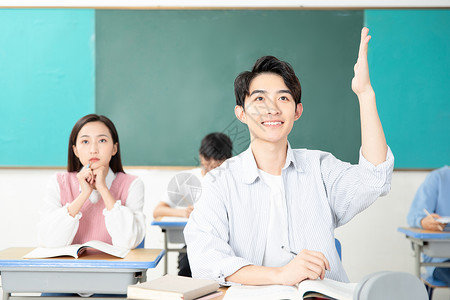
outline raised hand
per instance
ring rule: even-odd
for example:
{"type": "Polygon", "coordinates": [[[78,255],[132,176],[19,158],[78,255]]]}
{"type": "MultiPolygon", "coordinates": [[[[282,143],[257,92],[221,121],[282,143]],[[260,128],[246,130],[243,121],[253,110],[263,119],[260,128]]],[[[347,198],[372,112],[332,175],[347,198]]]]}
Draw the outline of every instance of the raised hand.
{"type": "Polygon", "coordinates": [[[373,90],[370,81],[368,62],[367,58],[368,46],[369,41],[372,36],[368,35],[369,29],[364,27],[361,32],[361,39],[359,49],[358,58],[356,63],[354,67],[354,77],[352,80],[352,89],[358,96],[368,92],[373,92],[373,90]]]}

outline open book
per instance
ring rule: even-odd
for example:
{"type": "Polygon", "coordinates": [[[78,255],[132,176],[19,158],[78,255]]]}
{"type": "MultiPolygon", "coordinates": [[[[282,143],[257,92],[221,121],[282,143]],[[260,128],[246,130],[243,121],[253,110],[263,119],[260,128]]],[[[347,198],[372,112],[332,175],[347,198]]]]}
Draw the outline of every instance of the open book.
{"type": "Polygon", "coordinates": [[[320,299],[328,299],[351,300],[353,299],[353,294],[356,287],[357,283],[344,283],[325,278],[326,279],[308,280],[302,281],[296,286],[269,285],[265,286],[231,286],[227,291],[224,300],[230,300],[273,299],[291,299],[295,300],[306,299],[316,297],[320,299]]]}
{"type": "MultiPolygon", "coordinates": [[[[196,299],[199,297],[213,293],[211,296],[218,296],[221,294],[217,292],[219,285],[215,280],[201,279],[197,279],[186,277],[171,275],[164,275],[166,276],[150,281],[128,286],[127,295],[127,299],[150,299],[173,300],[187,300],[196,299]]],[[[207,295],[204,299],[210,299],[207,295]]]]}
{"type": "Polygon", "coordinates": [[[113,256],[124,258],[128,254],[130,250],[113,246],[101,241],[94,240],[81,244],[75,244],[64,247],[56,248],[36,248],[32,251],[24,256],[24,258],[46,258],[64,256],[71,256],[77,258],[88,248],[92,248],[113,256]]]}

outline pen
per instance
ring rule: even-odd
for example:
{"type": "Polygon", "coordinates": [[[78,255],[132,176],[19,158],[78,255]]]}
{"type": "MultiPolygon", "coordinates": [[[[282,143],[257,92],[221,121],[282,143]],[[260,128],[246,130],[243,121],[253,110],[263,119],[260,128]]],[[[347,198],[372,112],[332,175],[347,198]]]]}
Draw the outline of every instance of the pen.
{"type": "MultiPolygon", "coordinates": [[[[433,218],[433,220],[437,221],[436,218],[434,218],[425,208],[423,209],[425,213],[429,216],[433,218]]],[[[443,231],[445,229],[439,225],[437,225],[439,229],[439,230],[443,231]]]]}
{"type": "Polygon", "coordinates": [[[90,167],[90,163],[87,163],[89,164],[85,166],[85,168],[89,168],[90,167]]]}
{"type": "Polygon", "coordinates": [[[423,211],[429,216],[431,216],[434,220],[436,219],[432,216],[431,215],[424,207],[423,211]]]}
{"type": "Polygon", "coordinates": [[[285,246],[281,246],[281,248],[287,252],[289,252],[291,254],[296,255],[294,256],[298,255],[298,254],[292,251],[288,250],[285,246]]]}

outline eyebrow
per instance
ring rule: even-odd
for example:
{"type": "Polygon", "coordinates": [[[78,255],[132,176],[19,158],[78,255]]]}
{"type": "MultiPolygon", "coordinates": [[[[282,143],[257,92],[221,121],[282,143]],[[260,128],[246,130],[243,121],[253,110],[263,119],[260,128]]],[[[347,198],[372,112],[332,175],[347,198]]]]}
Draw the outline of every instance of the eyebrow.
{"type": "MultiPolygon", "coordinates": [[[[96,137],[110,137],[106,134],[99,134],[101,135],[97,135],[96,137]]],[[[83,135],[78,138],[80,138],[91,137],[88,135],[83,135]]]]}
{"type": "MultiPolygon", "coordinates": [[[[255,90],[251,92],[250,96],[254,95],[255,94],[261,93],[263,94],[267,94],[267,91],[263,90],[255,90]]],[[[291,95],[292,95],[292,94],[290,90],[280,90],[276,92],[278,93],[276,94],[287,93],[291,95]]]]}

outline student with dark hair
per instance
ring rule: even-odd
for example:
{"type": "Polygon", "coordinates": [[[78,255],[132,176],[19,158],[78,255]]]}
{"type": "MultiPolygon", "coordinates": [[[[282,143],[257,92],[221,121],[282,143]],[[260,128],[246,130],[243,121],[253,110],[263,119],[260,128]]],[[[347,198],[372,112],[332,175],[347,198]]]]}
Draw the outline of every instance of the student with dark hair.
{"type": "Polygon", "coordinates": [[[38,228],[38,245],[44,247],[61,247],[72,244],[80,244],[92,240],[99,240],[119,247],[131,249],[139,245],[145,236],[145,218],[143,213],[144,197],[144,185],[140,179],[124,172],[121,161],[119,137],[114,124],[105,116],[91,114],[83,117],[73,127],[69,140],[67,172],[59,173],[52,177],[49,183],[41,212],[41,216],[38,228]]]}
{"type": "MultiPolygon", "coordinates": [[[[190,173],[198,178],[201,183],[203,178],[209,171],[220,166],[223,162],[232,156],[232,142],[227,135],[219,132],[215,132],[207,135],[202,139],[199,154],[201,168],[197,168],[189,171],[190,173]]],[[[166,198],[157,205],[154,210],[153,215],[155,219],[167,216],[182,217],[188,218],[194,209],[192,205],[185,207],[178,207],[178,204],[173,202],[170,198],[166,198]]],[[[186,253],[179,253],[178,266],[179,270],[178,275],[183,276],[191,277],[191,272],[186,253]]]]}
{"type": "Polygon", "coordinates": [[[294,123],[302,115],[301,90],[299,81],[290,65],[272,56],[260,57],[251,71],[239,74],[235,81],[235,91],[236,99],[235,114],[238,119],[248,126],[251,142],[249,149],[227,161],[226,165],[211,171],[211,175],[204,180],[203,191],[184,231],[193,277],[213,279],[224,285],[235,283],[254,285],[274,284],[293,285],[307,279],[329,278],[340,281],[349,281],[335,247],[334,229],[350,221],[355,215],[368,207],[380,196],[389,193],[394,158],[387,145],[376,107],[375,95],[370,82],[367,58],[368,43],[370,39],[367,28],[362,29],[358,59],[354,69],[352,88],[358,98],[360,106],[362,142],[359,164],[353,165],[340,161],[331,154],[321,151],[291,148],[288,138],[294,123]]]}

